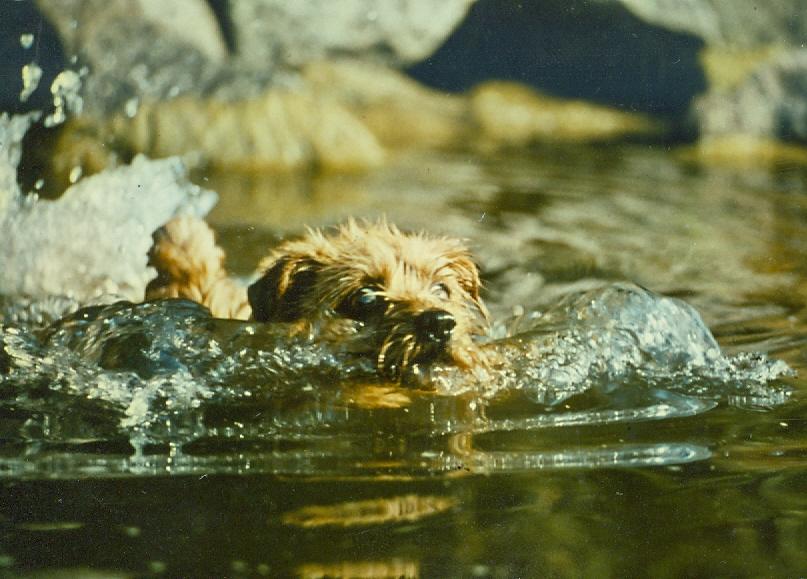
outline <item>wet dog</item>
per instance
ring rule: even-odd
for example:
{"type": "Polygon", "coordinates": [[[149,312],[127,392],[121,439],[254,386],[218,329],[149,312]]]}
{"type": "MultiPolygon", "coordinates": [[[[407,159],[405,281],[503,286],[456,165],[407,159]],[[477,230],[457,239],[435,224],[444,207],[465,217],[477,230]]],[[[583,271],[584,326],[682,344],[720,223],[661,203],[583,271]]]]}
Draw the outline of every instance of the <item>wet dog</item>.
{"type": "Polygon", "coordinates": [[[303,238],[282,243],[259,264],[260,278],[246,289],[227,276],[223,266],[224,253],[215,243],[213,233],[203,221],[188,217],[175,218],[155,234],[149,262],[158,270],[158,277],[147,287],[146,298],[183,297],[206,305],[215,316],[287,324],[291,334],[306,333],[314,338],[335,341],[343,345],[348,351],[371,357],[381,377],[398,380],[440,361],[464,368],[484,367],[488,360],[475,340],[488,330],[488,313],[480,295],[479,273],[468,249],[457,239],[405,232],[386,222],[362,223],[352,220],[330,231],[309,230],[303,238]]]}

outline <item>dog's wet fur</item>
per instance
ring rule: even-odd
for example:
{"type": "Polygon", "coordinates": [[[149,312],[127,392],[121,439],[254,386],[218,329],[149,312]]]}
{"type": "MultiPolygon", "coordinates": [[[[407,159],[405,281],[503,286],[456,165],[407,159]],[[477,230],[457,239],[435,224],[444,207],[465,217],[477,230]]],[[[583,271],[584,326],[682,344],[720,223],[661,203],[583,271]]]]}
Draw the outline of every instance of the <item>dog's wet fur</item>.
{"type": "Polygon", "coordinates": [[[422,372],[437,361],[468,369],[487,365],[486,357],[475,340],[487,332],[489,315],[480,297],[479,271],[465,245],[457,239],[405,232],[384,221],[366,222],[351,221],[328,231],[310,229],[301,239],[286,241],[274,249],[259,265],[260,277],[246,289],[227,276],[223,266],[224,256],[207,224],[193,217],[178,217],[156,232],[149,262],[158,270],[158,277],[147,287],[146,298],[181,297],[194,300],[208,307],[214,316],[286,324],[291,334],[306,333],[315,338],[339,342],[350,352],[371,357],[382,378],[402,381],[408,374],[422,372]]]}

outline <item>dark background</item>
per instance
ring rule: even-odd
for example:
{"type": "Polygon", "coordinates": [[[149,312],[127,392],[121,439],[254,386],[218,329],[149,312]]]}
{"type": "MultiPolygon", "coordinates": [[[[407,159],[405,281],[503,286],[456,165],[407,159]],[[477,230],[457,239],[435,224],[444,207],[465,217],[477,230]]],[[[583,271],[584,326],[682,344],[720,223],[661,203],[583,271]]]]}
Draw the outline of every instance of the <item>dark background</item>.
{"type": "MultiPolygon", "coordinates": [[[[658,28],[641,21],[620,6],[608,4],[592,4],[586,1],[538,0],[519,2],[512,0],[481,0],[474,4],[465,20],[433,56],[407,70],[413,77],[428,85],[449,91],[464,91],[482,81],[494,79],[518,81],[557,96],[590,100],[624,109],[673,116],[684,114],[693,96],[705,90],[706,82],[696,56],[703,43],[694,37],[658,28]]],[[[65,56],[54,31],[40,15],[32,1],[0,0],[0,110],[16,113],[46,108],[50,101],[49,87],[54,77],[65,65],[65,56]],[[21,66],[34,60],[44,71],[40,86],[26,103],[19,103],[21,66]],[[29,49],[24,49],[18,40],[23,33],[35,33],[35,44],[29,49]]],[[[229,29],[228,0],[211,0],[211,4],[231,48],[237,53],[229,29]]]]}

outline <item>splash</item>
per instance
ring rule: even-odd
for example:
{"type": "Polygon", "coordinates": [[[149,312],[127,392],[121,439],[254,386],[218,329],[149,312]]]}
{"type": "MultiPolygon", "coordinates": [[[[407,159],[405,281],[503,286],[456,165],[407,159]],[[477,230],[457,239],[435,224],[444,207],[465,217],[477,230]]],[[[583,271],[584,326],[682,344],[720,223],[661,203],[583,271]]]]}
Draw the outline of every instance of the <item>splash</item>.
{"type": "Polygon", "coordinates": [[[22,102],[26,102],[38,87],[42,77],[43,71],[35,62],[32,62],[23,66],[21,73],[23,86],[18,99],[22,102]]]}
{"type": "MultiPolygon", "coordinates": [[[[154,440],[168,439],[190,442],[197,436],[212,434],[200,422],[213,407],[220,417],[229,415],[230,405],[253,408],[254,421],[224,420],[225,431],[263,438],[279,435],[316,436],[343,428],[353,431],[345,383],[370,383],[374,378],[372,364],[328,345],[288,336],[276,325],[214,320],[204,308],[189,301],[167,300],[143,304],[119,303],[82,309],[36,333],[8,325],[1,333],[5,370],[0,382],[15,389],[17,404],[32,386],[45,383],[55,392],[101,402],[114,410],[119,430],[154,440]]],[[[545,314],[521,321],[521,330],[489,347],[501,348],[507,363],[491,383],[473,382],[469,377],[459,390],[455,386],[462,378],[455,369],[435,369],[437,393],[430,395],[431,402],[465,398],[469,414],[445,424],[408,421],[410,430],[425,429],[441,433],[467,431],[482,432],[528,430],[660,420],[700,414],[720,404],[772,406],[786,401],[789,391],[776,381],[791,373],[786,364],[757,355],[724,356],[698,314],[690,306],[631,285],[619,284],[567,299],[545,314]],[[489,419],[473,410],[485,407],[484,398],[495,399],[521,392],[546,409],[529,416],[489,419]],[[558,411],[559,403],[594,393],[595,404],[578,402],[575,410],[558,411]],[[450,378],[455,391],[440,390],[450,378]]]]}
{"type": "MultiPolygon", "coordinates": [[[[624,393],[627,384],[633,392],[671,392],[708,401],[727,401],[742,406],[744,400],[757,407],[768,407],[780,404],[788,398],[789,390],[770,385],[779,379],[793,374],[784,362],[753,353],[725,356],[696,310],[681,300],[661,296],[633,284],[618,283],[566,298],[544,313],[537,312],[499,326],[500,335],[508,325],[510,336],[502,337],[498,342],[504,350],[506,363],[491,387],[493,395],[503,388],[521,390],[539,404],[555,405],[583,392],[595,389],[611,396],[624,393]]],[[[681,409],[686,414],[690,413],[685,402],[681,409]]]]}
{"type": "Polygon", "coordinates": [[[54,110],[44,120],[44,125],[49,128],[62,124],[67,120],[69,114],[79,115],[83,109],[83,100],[81,96],[82,78],[88,72],[85,68],[80,71],[66,70],[59,73],[51,84],[50,91],[51,91],[54,110]]]}
{"type": "Polygon", "coordinates": [[[33,45],[35,39],[35,35],[31,33],[24,33],[19,36],[20,45],[25,49],[30,49],[33,45]]]}
{"type": "Polygon", "coordinates": [[[0,217],[6,214],[17,201],[21,195],[17,181],[17,169],[21,155],[21,142],[31,123],[35,121],[39,115],[35,113],[17,116],[10,116],[5,113],[0,113],[0,217]]]}
{"type": "Polygon", "coordinates": [[[0,244],[5,248],[0,254],[0,295],[22,298],[18,309],[5,307],[4,319],[49,319],[70,309],[45,311],[47,305],[55,306],[71,301],[82,304],[104,301],[104,296],[114,295],[141,300],[146,284],[155,275],[146,263],[152,232],[176,214],[189,212],[203,217],[215,203],[216,194],[189,183],[185,168],[178,159],[151,160],[137,156],[130,165],[115,168],[80,180],[55,201],[40,200],[35,194],[23,195],[16,182],[16,169],[20,159],[20,142],[35,116],[12,117],[4,115],[0,117],[0,244]],[[27,316],[25,309],[39,310],[27,316]],[[53,296],[63,296],[61,302],[53,296]]]}

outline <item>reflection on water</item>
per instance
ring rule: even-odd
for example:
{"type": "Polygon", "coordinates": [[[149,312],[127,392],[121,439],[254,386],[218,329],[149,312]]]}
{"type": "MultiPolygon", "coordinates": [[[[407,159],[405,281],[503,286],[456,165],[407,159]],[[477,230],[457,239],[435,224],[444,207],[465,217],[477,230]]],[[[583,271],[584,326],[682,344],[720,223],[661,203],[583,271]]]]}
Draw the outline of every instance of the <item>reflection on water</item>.
{"type": "MultiPolygon", "coordinates": [[[[490,376],[462,375],[450,368],[435,368],[425,384],[404,387],[377,382],[370,365],[333,346],[289,339],[268,326],[211,319],[203,309],[187,302],[120,303],[83,309],[54,324],[45,316],[5,317],[0,355],[0,566],[119,569],[139,574],[256,576],[428,576],[791,575],[806,567],[807,514],[800,496],[805,478],[804,379],[788,371],[805,367],[805,215],[802,197],[807,175],[800,168],[738,173],[703,169],[644,148],[521,151],[506,158],[469,156],[403,157],[391,168],[365,176],[322,176],[293,183],[292,194],[312,203],[310,224],[338,219],[341,212],[387,216],[405,227],[436,230],[470,238],[488,280],[487,296],[497,319],[490,345],[504,360],[490,376]],[[624,280],[685,300],[666,298],[624,280]]],[[[231,200],[261,195],[259,188],[232,194],[209,179],[223,200],[212,216],[237,273],[247,275],[267,246],[305,222],[307,211],[285,213],[274,200],[260,213],[231,200]]],[[[7,297],[4,312],[29,311],[33,305],[7,297]]]]}

